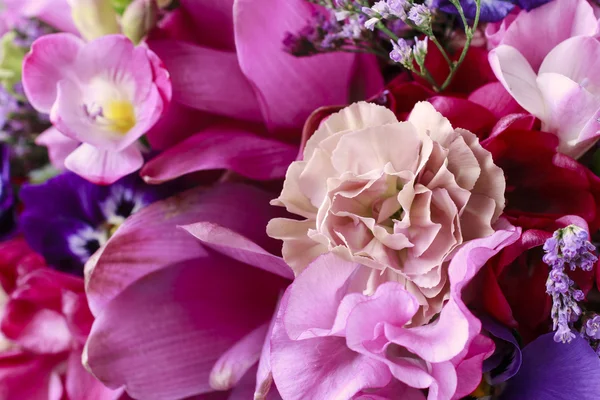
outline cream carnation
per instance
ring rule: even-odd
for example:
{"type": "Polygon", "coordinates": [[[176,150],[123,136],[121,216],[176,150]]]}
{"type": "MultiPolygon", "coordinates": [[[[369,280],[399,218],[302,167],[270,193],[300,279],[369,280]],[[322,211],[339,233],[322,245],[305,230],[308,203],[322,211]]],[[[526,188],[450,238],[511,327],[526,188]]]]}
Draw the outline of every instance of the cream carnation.
{"type": "Polygon", "coordinates": [[[361,102],[352,105],[329,117],[306,143],[303,160],[295,162],[289,167],[281,196],[272,202],[306,219],[300,220],[277,218],[268,223],[268,235],[284,241],[283,257],[297,275],[319,255],[331,251],[346,259],[371,267],[369,291],[384,281],[400,281],[422,306],[417,323],[423,323],[439,312],[444,301],[448,296],[448,264],[457,248],[467,241],[487,236],[494,232],[493,225],[503,210],[505,182],[502,170],[494,164],[490,153],[481,147],[475,134],[462,129],[456,129],[427,102],[417,103],[407,122],[399,122],[390,110],[377,105],[361,102]]]}

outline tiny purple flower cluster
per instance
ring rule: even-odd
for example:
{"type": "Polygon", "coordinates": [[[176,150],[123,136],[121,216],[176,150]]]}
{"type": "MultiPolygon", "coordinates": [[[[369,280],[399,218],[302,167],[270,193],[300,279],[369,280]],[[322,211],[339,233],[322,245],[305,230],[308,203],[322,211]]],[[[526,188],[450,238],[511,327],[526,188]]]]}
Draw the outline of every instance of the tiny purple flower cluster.
{"type": "Polygon", "coordinates": [[[552,296],[553,303],[551,315],[553,320],[553,329],[556,333],[553,339],[557,342],[567,343],[576,337],[571,328],[573,323],[579,319],[582,313],[578,303],[584,299],[584,293],[575,287],[574,281],[570,279],[565,270],[566,265],[572,272],[578,268],[589,272],[598,258],[591,252],[596,249],[589,241],[589,236],[587,231],[572,224],[565,228],[556,230],[551,238],[546,241],[543,247],[545,254],[542,260],[552,268],[546,283],[546,292],[552,296]]]}

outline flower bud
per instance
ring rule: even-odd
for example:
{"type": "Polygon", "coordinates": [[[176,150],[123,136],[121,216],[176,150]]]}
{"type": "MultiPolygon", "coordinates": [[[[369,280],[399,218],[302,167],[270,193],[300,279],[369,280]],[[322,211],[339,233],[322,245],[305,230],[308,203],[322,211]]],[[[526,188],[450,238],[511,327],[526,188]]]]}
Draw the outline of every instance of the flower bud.
{"type": "Polygon", "coordinates": [[[89,41],[105,35],[119,33],[120,31],[117,19],[117,14],[112,5],[110,0],[68,0],[72,10],[72,17],[75,24],[82,36],[89,41]]]}
{"type": "Polygon", "coordinates": [[[123,33],[136,44],[140,42],[156,24],[158,16],[158,7],[155,0],[135,0],[125,11],[121,22],[123,33]]]}

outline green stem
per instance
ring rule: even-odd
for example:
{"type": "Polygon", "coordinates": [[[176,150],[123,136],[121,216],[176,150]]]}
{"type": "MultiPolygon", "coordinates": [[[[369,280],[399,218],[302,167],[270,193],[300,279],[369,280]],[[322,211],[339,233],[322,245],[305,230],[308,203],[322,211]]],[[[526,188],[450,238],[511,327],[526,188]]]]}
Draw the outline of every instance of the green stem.
{"type": "Polygon", "coordinates": [[[396,35],[390,30],[389,30],[381,21],[377,23],[376,27],[381,31],[386,34],[389,38],[396,42],[399,40],[399,37],[396,35]]]}

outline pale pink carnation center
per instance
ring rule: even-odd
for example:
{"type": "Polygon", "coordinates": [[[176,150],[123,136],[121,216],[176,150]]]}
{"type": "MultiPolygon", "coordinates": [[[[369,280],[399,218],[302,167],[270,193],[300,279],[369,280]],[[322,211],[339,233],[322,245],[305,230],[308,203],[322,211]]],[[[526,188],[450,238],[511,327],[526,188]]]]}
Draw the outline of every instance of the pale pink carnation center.
{"type": "Polygon", "coordinates": [[[448,296],[448,263],[457,247],[466,241],[487,236],[494,232],[492,225],[500,215],[504,206],[505,181],[502,170],[493,164],[492,155],[481,147],[476,136],[466,130],[456,129],[427,102],[417,103],[407,122],[399,122],[391,111],[383,107],[363,102],[354,104],[327,119],[309,140],[304,151],[304,160],[295,162],[289,168],[281,196],[272,203],[284,206],[291,212],[303,216],[306,220],[273,219],[268,226],[268,235],[284,240],[283,255],[297,275],[319,255],[329,251],[372,268],[368,293],[381,283],[389,280],[403,283],[419,302],[422,311],[413,322],[419,324],[427,321],[437,313],[448,296]]]}

